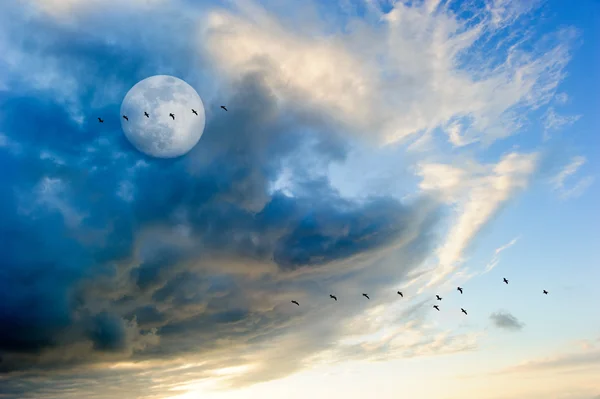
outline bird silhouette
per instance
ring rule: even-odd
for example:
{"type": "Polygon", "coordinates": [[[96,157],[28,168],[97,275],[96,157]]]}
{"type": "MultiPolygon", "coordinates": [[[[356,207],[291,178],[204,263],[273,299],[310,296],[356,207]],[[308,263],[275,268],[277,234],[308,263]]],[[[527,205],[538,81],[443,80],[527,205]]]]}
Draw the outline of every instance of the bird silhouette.
{"type": "Polygon", "coordinates": [[[368,295],[364,293],[362,295],[368,299],[370,299],[368,295]]]}
{"type": "Polygon", "coordinates": [[[544,290],[543,289],[543,293],[547,295],[548,293],[548,291],[544,290]]]}
{"type": "Polygon", "coordinates": [[[149,117],[149,115],[145,110],[144,114],[148,119],[149,117]]]}
{"type": "Polygon", "coordinates": [[[170,113],[169,116],[172,117],[173,120],[175,120],[175,117],[173,113],[170,113]]]}
{"type": "Polygon", "coordinates": [[[297,301],[293,300],[290,302],[293,303],[297,305],[298,307],[299,305],[299,303],[297,301]]]}
{"type": "Polygon", "coordinates": [[[403,293],[399,291],[397,293],[402,297],[403,297],[403,293]]]}
{"type": "Polygon", "coordinates": [[[99,123],[103,123],[105,121],[99,117],[97,118],[99,122],[99,123]]]}
{"type": "Polygon", "coordinates": [[[509,282],[505,277],[503,280],[507,285],[509,282]]]}
{"type": "Polygon", "coordinates": [[[442,300],[442,298],[438,295],[436,295],[437,300],[442,300]]]}
{"type": "Polygon", "coordinates": [[[220,108],[225,109],[223,110],[228,111],[226,107],[222,105],[220,108]]]}
{"type": "Polygon", "coordinates": [[[337,297],[333,295],[330,294],[330,298],[335,299],[333,300],[337,301],[337,297]]]}
{"type": "Polygon", "coordinates": [[[466,309],[465,311],[462,307],[461,310],[466,316],[467,314],[466,309]]]}
{"type": "Polygon", "coordinates": [[[198,114],[193,108],[192,111],[195,115],[199,115],[198,114]]]}
{"type": "Polygon", "coordinates": [[[460,291],[461,295],[463,293],[463,289],[461,287],[457,287],[457,290],[460,291]]]}
{"type": "Polygon", "coordinates": [[[128,121],[128,117],[125,115],[121,116],[126,120],[128,121]]]}
{"type": "Polygon", "coordinates": [[[436,305],[434,305],[433,308],[434,308],[439,311],[440,311],[439,307],[436,305]]]}

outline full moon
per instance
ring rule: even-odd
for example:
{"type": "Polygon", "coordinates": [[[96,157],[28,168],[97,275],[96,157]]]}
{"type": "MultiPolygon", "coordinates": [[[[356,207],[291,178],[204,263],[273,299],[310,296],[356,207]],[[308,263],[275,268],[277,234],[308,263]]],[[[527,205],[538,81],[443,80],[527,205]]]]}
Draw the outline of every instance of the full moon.
{"type": "Polygon", "coordinates": [[[203,103],[200,97],[194,89],[184,81],[175,77],[166,75],[156,75],[140,81],[131,88],[126,95],[121,105],[121,115],[127,116],[128,120],[120,117],[123,130],[127,138],[136,149],[150,156],[160,158],[174,158],[186,154],[196,145],[203,133],[205,125],[205,112],[203,103]],[[174,120],[169,114],[174,114],[174,120]],[[196,110],[197,115],[191,111],[196,110]]]}

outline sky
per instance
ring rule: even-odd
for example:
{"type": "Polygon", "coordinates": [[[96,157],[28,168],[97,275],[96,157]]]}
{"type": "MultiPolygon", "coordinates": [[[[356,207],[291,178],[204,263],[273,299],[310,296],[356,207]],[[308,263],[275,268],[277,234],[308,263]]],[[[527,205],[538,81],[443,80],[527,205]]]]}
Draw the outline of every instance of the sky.
{"type": "Polygon", "coordinates": [[[600,319],[596,308],[600,258],[598,160],[600,116],[600,3],[594,1],[526,0],[404,1],[370,0],[308,1],[32,0],[0,4],[0,353],[0,398],[107,398],[148,399],[327,398],[600,399],[600,319]],[[144,78],[163,74],[182,78],[198,92],[205,106],[206,125],[199,143],[186,155],[172,159],[152,158],[137,151],[123,136],[119,111],[127,90],[144,78]]]}

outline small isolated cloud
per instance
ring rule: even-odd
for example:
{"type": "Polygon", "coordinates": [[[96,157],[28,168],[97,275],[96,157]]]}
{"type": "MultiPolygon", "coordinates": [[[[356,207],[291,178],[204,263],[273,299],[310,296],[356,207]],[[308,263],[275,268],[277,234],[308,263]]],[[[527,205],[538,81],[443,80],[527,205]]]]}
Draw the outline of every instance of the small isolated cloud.
{"type": "Polygon", "coordinates": [[[488,263],[484,272],[483,273],[487,273],[497,266],[500,260],[500,253],[516,244],[520,237],[516,237],[513,239],[508,243],[500,247],[495,250],[494,255],[490,262],[488,263]]]}
{"type": "Polygon", "coordinates": [[[556,93],[555,99],[554,97],[556,103],[561,104],[565,104],[569,102],[569,97],[567,93],[562,92],[557,94],[556,93]]]}
{"type": "Polygon", "coordinates": [[[514,331],[518,331],[524,328],[524,323],[520,322],[516,317],[511,314],[507,312],[500,311],[491,314],[490,317],[495,326],[499,328],[514,331]]]}
{"type": "Polygon", "coordinates": [[[582,117],[579,115],[574,115],[568,116],[557,114],[553,107],[549,107],[543,117],[544,133],[544,139],[546,140],[550,138],[549,131],[556,131],[573,124],[582,117]]]}
{"type": "Polygon", "coordinates": [[[594,180],[594,177],[589,175],[581,178],[570,187],[566,187],[565,181],[571,176],[575,174],[588,160],[582,156],[576,156],[572,158],[571,162],[564,167],[555,177],[551,179],[551,183],[553,190],[557,192],[560,198],[563,200],[579,197],[590,187],[594,180]]]}

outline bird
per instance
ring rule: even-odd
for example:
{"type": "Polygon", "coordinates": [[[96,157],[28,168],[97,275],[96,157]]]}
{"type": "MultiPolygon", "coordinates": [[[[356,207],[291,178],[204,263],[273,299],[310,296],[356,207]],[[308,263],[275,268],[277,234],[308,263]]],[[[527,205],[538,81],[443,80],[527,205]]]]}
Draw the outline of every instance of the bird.
{"type": "Polygon", "coordinates": [[[128,121],[128,117],[125,115],[121,116],[126,120],[128,121]]]}
{"type": "Polygon", "coordinates": [[[466,316],[467,314],[466,309],[465,311],[462,307],[461,310],[466,316]]]}
{"type": "Polygon", "coordinates": [[[170,113],[169,116],[173,118],[174,121],[175,119],[175,117],[173,113],[170,113]]]}
{"type": "Polygon", "coordinates": [[[148,119],[149,117],[149,115],[145,110],[144,114],[148,119]]]}
{"type": "Polygon", "coordinates": [[[463,294],[463,289],[461,287],[457,287],[457,290],[460,291],[461,294],[463,294]]]}
{"type": "Polygon", "coordinates": [[[195,115],[199,115],[198,114],[193,108],[192,111],[195,115]]]}
{"type": "Polygon", "coordinates": [[[438,295],[436,294],[437,301],[438,300],[442,300],[442,298],[438,295]]]}
{"type": "Polygon", "coordinates": [[[434,305],[433,308],[434,308],[439,311],[440,311],[439,307],[436,305],[434,305]]]}
{"type": "Polygon", "coordinates": [[[362,295],[368,299],[370,299],[368,295],[364,293],[362,295]]]}
{"type": "Polygon", "coordinates": [[[99,123],[103,123],[105,121],[99,117],[97,118],[99,122],[99,123]]]}
{"type": "Polygon", "coordinates": [[[337,301],[337,297],[333,295],[330,294],[330,298],[335,299],[333,300],[337,301]]]}
{"type": "Polygon", "coordinates": [[[548,293],[548,291],[544,290],[543,289],[543,293],[547,295],[548,293]]]}
{"type": "Polygon", "coordinates": [[[220,108],[225,109],[223,110],[228,111],[226,107],[222,105],[220,108]]]}
{"type": "Polygon", "coordinates": [[[290,302],[293,303],[297,305],[298,307],[299,305],[299,303],[297,301],[293,300],[290,302]]]}
{"type": "Polygon", "coordinates": [[[399,291],[397,293],[402,297],[403,297],[403,293],[399,291]]]}
{"type": "Polygon", "coordinates": [[[503,280],[507,285],[509,282],[505,277],[503,280]]]}

